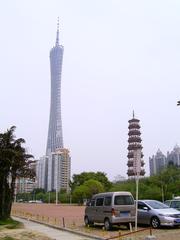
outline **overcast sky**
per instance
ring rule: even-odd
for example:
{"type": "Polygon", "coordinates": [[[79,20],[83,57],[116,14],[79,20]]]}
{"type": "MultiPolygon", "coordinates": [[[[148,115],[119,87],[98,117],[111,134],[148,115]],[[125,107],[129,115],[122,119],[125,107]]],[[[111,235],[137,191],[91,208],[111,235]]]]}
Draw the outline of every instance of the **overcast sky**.
{"type": "Polygon", "coordinates": [[[127,158],[128,120],[132,118],[132,113],[134,108],[136,118],[140,119],[146,173],[149,174],[149,158],[160,148],[165,155],[168,150],[173,150],[174,145],[180,143],[180,109],[176,105],[177,100],[180,99],[180,1],[153,0],[149,1],[127,0],[46,0],[0,0],[1,4],[0,13],[0,27],[1,31],[0,46],[0,77],[1,81],[0,108],[0,130],[4,131],[12,125],[17,126],[16,136],[25,138],[28,151],[38,158],[45,155],[49,119],[50,101],[50,75],[49,52],[55,43],[57,19],[58,15],[60,19],[60,42],[64,47],[64,55],[62,73],[62,115],[64,146],[70,149],[72,160],[72,174],[84,171],[104,171],[112,181],[118,174],[127,177],[127,158]]]}

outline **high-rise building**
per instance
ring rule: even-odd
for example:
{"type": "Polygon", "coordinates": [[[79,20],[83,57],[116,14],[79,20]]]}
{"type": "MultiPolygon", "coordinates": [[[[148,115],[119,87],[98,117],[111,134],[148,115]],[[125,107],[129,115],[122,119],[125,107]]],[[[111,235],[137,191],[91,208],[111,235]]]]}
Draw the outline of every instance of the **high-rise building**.
{"type": "Polygon", "coordinates": [[[48,157],[46,156],[41,157],[39,160],[38,160],[36,169],[37,181],[37,188],[40,188],[47,189],[47,184],[48,168],[48,157]]]}
{"type": "Polygon", "coordinates": [[[129,122],[128,130],[129,128],[128,137],[128,153],[127,158],[128,156],[128,161],[127,166],[128,164],[128,169],[127,174],[129,178],[134,178],[137,173],[136,172],[137,170],[135,169],[139,169],[139,174],[141,177],[145,175],[145,171],[143,167],[144,165],[142,149],[143,148],[141,142],[142,142],[141,138],[140,125],[139,123],[140,121],[134,117],[134,111],[133,114],[133,118],[127,122],[129,122]]]}
{"type": "Polygon", "coordinates": [[[167,156],[167,165],[172,165],[180,167],[180,147],[177,145],[176,145],[173,150],[169,153],[168,151],[167,156]]]}
{"type": "Polygon", "coordinates": [[[53,189],[58,191],[62,189],[67,191],[68,193],[70,189],[69,187],[70,173],[71,159],[69,155],[69,150],[64,148],[62,148],[57,150],[49,156],[48,163],[49,168],[48,169],[48,186],[47,190],[50,191],[53,189]]]}
{"type": "Polygon", "coordinates": [[[50,54],[50,61],[51,83],[51,94],[50,111],[49,124],[47,144],[46,151],[46,156],[42,157],[39,161],[37,169],[38,181],[38,187],[41,187],[49,191],[56,190],[58,191],[62,189],[69,191],[70,172],[71,164],[71,159],[69,155],[69,151],[64,148],[63,141],[62,125],[61,114],[61,78],[63,57],[63,53],[64,49],[62,45],[60,45],[59,40],[59,21],[58,19],[56,38],[55,46],[51,49],[50,54]]]}
{"type": "Polygon", "coordinates": [[[175,167],[180,167],[180,148],[177,144],[170,153],[168,150],[166,157],[159,149],[156,154],[149,158],[150,175],[153,175],[158,174],[165,168],[170,165],[177,166],[175,167]]]}
{"type": "Polygon", "coordinates": [[[151,157],[149,159],[150,174],[151,176],[156,174],[160,173],[161,170],[164,169],[165,165],[166,167],[166,156],[158,149],[157,153],[151,157]]]}
{"type": "Polygon", "coordinates": [[[59,44],[59,22],[58,20],[57,30],[56,41],[55,46],[51,49],[50,54],[50,61],[51,81],[51,94],[50,113],[49,124],[48,137],[47,142],[46,155],[48,155],[52,152],[56,152],[56,149],[63,148],[63,135],[62,130],[61,109],[61,75],[62,71],[63,53],[64,49],[62,45],[59,44]]]}

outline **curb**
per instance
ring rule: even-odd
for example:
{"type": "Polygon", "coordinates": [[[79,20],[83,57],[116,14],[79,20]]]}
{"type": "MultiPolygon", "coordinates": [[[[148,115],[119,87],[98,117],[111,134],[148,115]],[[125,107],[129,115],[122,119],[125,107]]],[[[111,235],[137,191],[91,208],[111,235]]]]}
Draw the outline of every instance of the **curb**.
{"type": "Polygon", "coordinates": [[[65,227],[63,228],[64,227],[54,226],[52,225],[47,223],[43,223],[36,220],[30,219],[23,217],[15,216],[11,216],[18,219],[22,219],[33,222],[43,225],[48,226],[48,227],[63,231],[69,232],[77,235],[81,235],[82,236],[91,238],[99,240],[106,240],[106,238],[101,237],[94,235],[90,234],[75,230],[70,229],[65,227]]]}

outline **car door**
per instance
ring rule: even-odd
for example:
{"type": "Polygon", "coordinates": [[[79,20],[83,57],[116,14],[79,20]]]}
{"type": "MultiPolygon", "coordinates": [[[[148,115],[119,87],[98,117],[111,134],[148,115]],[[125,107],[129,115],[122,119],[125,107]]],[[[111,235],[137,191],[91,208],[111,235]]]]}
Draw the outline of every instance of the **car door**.
{"type": "Polygon", "coordinates": [[[86,206],[86,214],[88,217],[90,222],[94,222],[95,215],[96,211],[95,206],[95,199],[91,199],[90,203],[89,201],[87,208],[86,206]]]}
{"type": "Polygon", "coordinates": [[[144,202],[138,201],[138,220],[137,220],[139,224],[149,224],[150,222],[150,214],[149,210],[150,210],[149,208],[144,202]]]}
{"type": "Polygon", "coordinates": [[[104,201],[104,197],[99,197],[96,199],[96,203],[95,210],[96,208],[95,216],[96,222],[103,223],[104,221],[104,209],[103,205],[104,201]]]}

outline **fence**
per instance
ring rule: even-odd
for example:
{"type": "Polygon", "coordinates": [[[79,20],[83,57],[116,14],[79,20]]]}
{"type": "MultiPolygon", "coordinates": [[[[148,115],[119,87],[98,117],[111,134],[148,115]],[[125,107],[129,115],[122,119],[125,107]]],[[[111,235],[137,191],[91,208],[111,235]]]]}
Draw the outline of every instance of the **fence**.
{"type": "MultiPolygon", "coordinates": [[[[117,235],[106,238],[105,240],[117,239],[121,239],[121,240],[127,237],[128,237],[128,239],[133,239],[133,240],[137,238],[138,237],[139,240],[140,236],[135,236],[137,235],[135,234],[142,232],[147,232],[147,235],[149,232],[149,236],[152,236],[152,228],[150,227],[151,228],[146,228],[140,229],[136,231],[132,231],[128,233],[123,234],[122,235],[120,231],[118,235],[117,235]],[[129,237],[130,235],[130,238],[129,237]]],[[[144,235],[143,238],[144,240],[144,235]]]]}
{"type": "Polygon", "coordinates": [[[24,219],[36,221],[40,223],[45,223],[53,226],[57,226],[61,228],[67,228],[74,229],[81,225],[83,225],[83,219],[79,217],[69,217],[71,216],[64,218],[66,217],[50,217],[45,215],[35,214],[28,212],[16,210],[12,210],[11,214],[12,216],[26,218],[24,219]]]}

